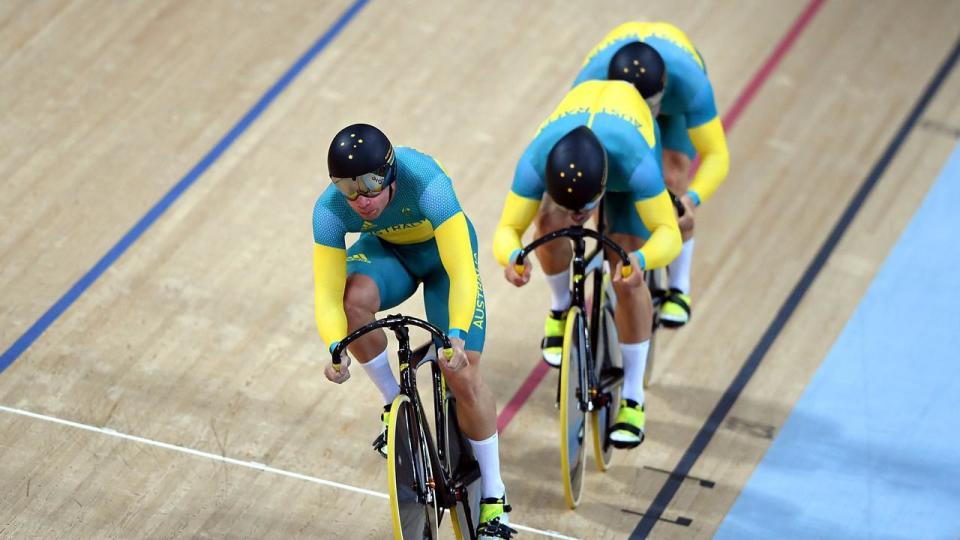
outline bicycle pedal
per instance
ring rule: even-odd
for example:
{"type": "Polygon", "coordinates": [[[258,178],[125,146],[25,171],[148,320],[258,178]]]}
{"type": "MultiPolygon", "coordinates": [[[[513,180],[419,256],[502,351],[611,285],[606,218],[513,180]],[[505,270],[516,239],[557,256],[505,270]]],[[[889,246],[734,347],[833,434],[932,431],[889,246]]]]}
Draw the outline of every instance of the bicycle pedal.
{"type": "Polygon", "coordinates": [[[372,446],[375,452],[383,458],[387,459],[388,455],[387,450],[387,439],[384,433],[382,433],[373,441],[372,446]]]}

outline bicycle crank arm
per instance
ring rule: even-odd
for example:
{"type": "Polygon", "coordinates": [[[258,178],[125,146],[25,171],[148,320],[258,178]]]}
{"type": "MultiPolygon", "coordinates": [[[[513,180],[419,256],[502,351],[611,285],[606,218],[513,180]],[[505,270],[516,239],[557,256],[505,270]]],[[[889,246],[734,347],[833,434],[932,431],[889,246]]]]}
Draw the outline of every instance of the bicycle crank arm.
{"type": "Polygon", "coordinates": [[[623,383],[624,377],[624,372],[622,368],[616,367],[610,367],[602,371],[600,378],[600,389],[604,392],[623,383]]]}

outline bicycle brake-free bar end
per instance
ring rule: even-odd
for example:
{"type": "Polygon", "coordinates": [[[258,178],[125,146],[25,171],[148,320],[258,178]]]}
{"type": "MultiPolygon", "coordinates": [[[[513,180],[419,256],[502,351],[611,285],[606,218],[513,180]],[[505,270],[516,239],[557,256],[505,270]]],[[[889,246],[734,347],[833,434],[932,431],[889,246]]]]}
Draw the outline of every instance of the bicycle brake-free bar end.
{"type": "Polygon", "coordinates": [[[633,269],[631,265],[626,265],[622,267],[621,272],[621,276],[625,278],[627,278],[632,275],[633,271],[633,269]]]}
{"type": "Polygon", "coordinates": [[[452,359],[454,352],[453,348],[449,348],[444,348],[443,351],[444,356],[448,361],[452,359]]]}
{"type": "Polygon", "coordinates": [[[525,265],[515,264],[514,267],[516,273],[522,276],[524,274],[525,270],[525,265]]]}
{"type": "MultiPolygon", "coordinates": [[[[341,370],[342,359],[340,354],[332,354],[332,361],[334,370],[340,374],[341,370]]],[[[333,353],[336,353],[336,348],[334,348],[333,353]]]]}

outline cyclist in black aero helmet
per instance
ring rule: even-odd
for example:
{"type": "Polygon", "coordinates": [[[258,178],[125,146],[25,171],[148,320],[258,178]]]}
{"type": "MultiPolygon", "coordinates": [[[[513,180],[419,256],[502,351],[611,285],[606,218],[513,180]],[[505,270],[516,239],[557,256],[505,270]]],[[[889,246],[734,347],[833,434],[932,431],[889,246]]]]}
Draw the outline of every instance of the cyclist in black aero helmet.
{"type": "Polygon", "coordinates": [[[660,320],[665,326],[678,327],[687,323],[691,314],[690,277],[694,244],[693,238],[696,210],[714,194],[727,175],[729,167],[729,157],[724,130],[717,113],[713,90],[703,58],[685,34],[675,26],[664,22],[628,22],[612,30],[588,55],[574,85],[590,80],[624,80],[634,85],[646,101],[660,128],[663,151],[663,175],[669,190],[679,198],[686,211],[678,222],[684,242],[681,254],[669,266],[669,295],[661,305],[660,320]],[[700,165],[691,181],[690,175],[693,159],[698,156],[700,165]]]}
{"type": "Polygon", "coordinates": [[[579,126],[561,138],[548,153],[546,167],[546,191],[554,201],[565,208],[574,212],[573,219],[580,225],[589,217],[592,210],[597,206],[605,191],[607,172],[607,161],[606,152],[594,133],[587,126],[579,126]]]}
{"type": "Polygon", "coordinates": [[[332,181],[339,191],[349,200],[354,201],[359,196],[374,197],[384,189],[392,186],[396,176],[396,165],[393,147],[385,135],[376,127],[366,124],[355,124],[339,132],[331,143],[328,153],[328,168],[332,181]]]}
{"type": "Polygon", "coordinates": [[[659,103],[666,81],[666,71],[664,61],[658,52],[648,44],[639,41],[629,43],[618,50],[611,59],[608,69],[608,79],[613,80],[622,80],[633,84],[647,102],[652,112],[655,116],[659,113],[659,103]]]}
{"type": "MultiPolygon", "coordinates": [[[[625,279],[615,270],[613,284],[618,299],[616,320],[625,373],[623,396],[616,423],[620,427],[610,433],[611,444],[625,449],[639,445],[644,438],[645,420],[644,396],[642,383],[653,318],[652,303],[642,272],[667,265],[680,250],[681,242],[675,214],[661,175],[657,129],[647,104],[632,85],[622,81],[591,80],[572,88],[542,126],[519,160],[494,239],[494,252],[509,282],[519,287],[529,282],[532,267],[526,263],[521,274],[514,265],[525,230],[535,221],[538,237],[589,219],[602,198],[606,234],[631,253],[632,274],[625,279]]],[[[561,361],[565,321],[571,305],[570,274],[571,246],[561,242],[550,242],[535,251],[551,292],[550,310],[545,321],[541,349],[543,360],[556,368],[561,361]]]]}
{"type": "MultiPolygon", "coordinates": [[[[368,124],[354,124],[338,132],[328,150],[328,166],[332,182],[315,203],[313,218],[316,323],[321,337],[331,350],[350,332],[375,320],[376,312],[393,308],[414,294],[422,282],[427,319],[448,333],[454,352],[453,358],[437,360],[456,398],[457,418],[476,455],[481,474],[481,497],[478,538],[509,538],[515,531],[508,526],[509,507],[500,473],[495,398],[478,371],[486,328],[483,291],[477,266],[477,241],[473,226],[461,208],[448,175],[433,158],[408,147],[393,147],[382,131],[368,124]],[[350,232],[361,235],[347,250],[344,237],[350,232]]],[[[384,404],[383,423],[400,389],[388,359],[386,334],[382,331],[368,334],[348,347],[381,393],[384,404]]],[[[344,354],[339,371],[330,362],[324,373],[332,382],[343,383],[349,378],[349,357],[344,354]]],[[[374,447],[386,457],[386,424],[374,447]]]]}

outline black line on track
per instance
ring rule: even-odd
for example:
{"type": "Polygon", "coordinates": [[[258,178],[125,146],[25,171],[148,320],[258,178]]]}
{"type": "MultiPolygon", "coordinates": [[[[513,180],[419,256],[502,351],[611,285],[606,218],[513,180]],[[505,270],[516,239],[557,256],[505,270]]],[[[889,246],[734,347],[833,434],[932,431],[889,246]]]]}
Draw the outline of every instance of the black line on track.
{"type": "Polygon", "coordinates": [[[951,51],[932,78],[887,147],[849,203],[820,248],[729,386],[654,499],[631,535],[630,539],[642,539],[648,536],[677,492],[682,482],[702,454],[776,339],[786,325],[871,192],[878,182],[950,72],[954,67],[960,54],[960,37],[951,51]]]}
{"type": "Polygon", "coordinates": [[[672,471],[655,467],[647,466],[646,465],[642,468],[676,477],[681,481],[686,479],[695,481],[699,483],[701,487],[704,487],[710,489],[714,488],[716,484],[714,481],[689,475],[683,476],[678,475],[672,471]]]}
{"type": "MultiPolygon", "coordinates": [[[[689,527],[693,521],[691,518],[680,516],[673,520],[668,519],[661,516],[656,519],[663,522],[681,526],[685,527],[689,527]]],[[[624,508],[620,510],[624,513],[636,515],[641,516],[645,516],[644,513],[624,508]]]]}
{"type": "Polygon", "coordinates": [[[956,139],[960,139],[960,126],[955,126],[938,120],[927,118],[919,122],[919,127],[935,132],[951,136],[956,139]]]}

